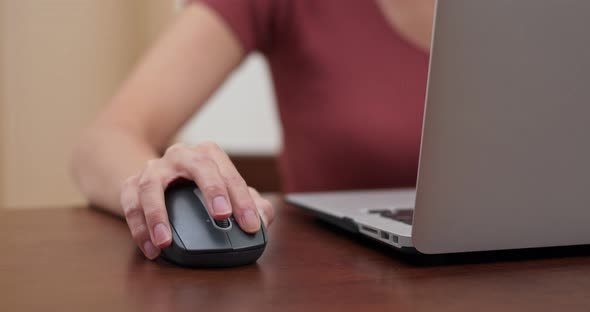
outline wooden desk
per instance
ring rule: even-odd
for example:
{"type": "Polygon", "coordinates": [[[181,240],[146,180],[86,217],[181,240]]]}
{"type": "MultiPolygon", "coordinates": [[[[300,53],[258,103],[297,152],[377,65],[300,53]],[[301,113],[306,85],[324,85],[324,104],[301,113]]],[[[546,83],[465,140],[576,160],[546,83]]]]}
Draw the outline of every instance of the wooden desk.
{"type": "Polygon", "coordinates": [[[163,262],[152,262],[144,259],[135,247],[122,221],[89,209],[73,208],[16,211],[0,210],[0,311],[258,311],[564,311],[590,311],[590,257],[573,257],[479,264],[418,267],[401,261],[396,253],[330,228],[295,208],[279,203],[277,220],[270,232],[270,244],[257,265],[221,270],[194,270],[175,267],[163,262]]]}

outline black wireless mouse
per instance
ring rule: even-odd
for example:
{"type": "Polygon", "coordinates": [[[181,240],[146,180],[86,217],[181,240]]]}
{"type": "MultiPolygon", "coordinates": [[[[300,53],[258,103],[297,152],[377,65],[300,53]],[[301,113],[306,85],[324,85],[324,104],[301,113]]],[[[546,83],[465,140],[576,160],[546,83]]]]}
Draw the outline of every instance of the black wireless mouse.
{"type": "Polygon", "coordinates": [[[195,183],[183,180],[170,185],[165,192],[165,201],[172,232],[172,242],[170,246],[162,250],[162,257],[169,261],[183,266],[207,268],[212,267],[229,267],[253,263],[263,254],[268,238],[264,225],[261,219],[261,228],[256,234],[250,234],[243,231],[232,216],[225,220],[214,220],[209,214],[202,200],[202,196],[195,183]]]}

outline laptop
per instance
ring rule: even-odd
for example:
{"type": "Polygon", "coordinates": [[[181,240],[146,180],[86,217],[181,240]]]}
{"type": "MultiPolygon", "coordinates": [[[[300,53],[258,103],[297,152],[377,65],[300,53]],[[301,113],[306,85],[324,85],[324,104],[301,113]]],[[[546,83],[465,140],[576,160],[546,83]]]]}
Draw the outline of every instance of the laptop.
{"type": "Polygon", "coordinates": [[[426,254],[441,254],[590,244],[590,32],[590,0],[444,0],[437,3],[417,184],[415,189],[411,189],[287,194],[286,201],[310,211],[327,221],[396,248],[426,254]]]}

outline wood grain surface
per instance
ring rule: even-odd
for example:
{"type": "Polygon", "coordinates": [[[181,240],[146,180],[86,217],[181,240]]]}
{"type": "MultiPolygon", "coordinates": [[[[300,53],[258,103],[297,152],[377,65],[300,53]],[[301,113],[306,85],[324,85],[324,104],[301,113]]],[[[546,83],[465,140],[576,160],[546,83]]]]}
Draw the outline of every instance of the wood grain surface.
{"type": "Polygon", "coordinates": [[[176,267],[162,261],[146,261],[134,245],[124,221],[87,208],[35,209],[27,210],[0,210],[0,311],[326,311],[590,311],[590,256],[572,255],[547,258],[542,257],[494,262],[482,261],[458,264],[416,265],[404,260],[398,253],[324,224],[296,208],[281,203],[280,197],[273,197],[278,213],[276,223],[270,228],[270,241],[266,251],[256,265],[227,269],[203,270],[176,267]]]}

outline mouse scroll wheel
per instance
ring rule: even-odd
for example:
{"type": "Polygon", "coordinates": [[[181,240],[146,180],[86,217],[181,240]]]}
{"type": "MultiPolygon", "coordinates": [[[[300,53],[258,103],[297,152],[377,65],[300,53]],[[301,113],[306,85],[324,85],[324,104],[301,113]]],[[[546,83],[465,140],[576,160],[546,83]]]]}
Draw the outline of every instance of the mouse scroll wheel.
{"type": "Polygon", "coordinates": [[[214,221],[217,226],[221,228],[228,228],[230,225],[229,219],[226,219],[222,220],[216,220],[214,221]]]}

